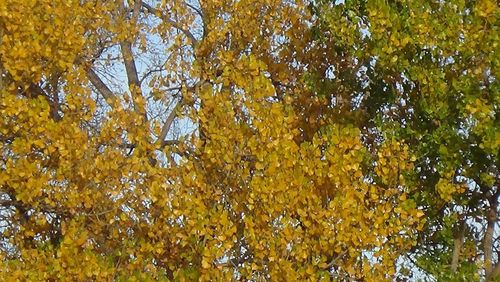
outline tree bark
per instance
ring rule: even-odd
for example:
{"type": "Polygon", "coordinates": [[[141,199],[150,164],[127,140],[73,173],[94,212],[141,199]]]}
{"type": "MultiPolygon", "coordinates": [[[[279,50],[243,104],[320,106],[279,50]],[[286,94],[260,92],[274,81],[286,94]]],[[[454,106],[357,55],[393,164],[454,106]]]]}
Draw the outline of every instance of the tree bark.
{"type": "Polygon", "coordinates": [[[104,98],[111,107],[114,107],[114,101],[117,100],[117,97],[102,80],[93,69],[89,68],[87,71],[87,76],[89,80],[92,84],[97,90],[104,98]]]}
{"type": "Polygon", "coordinates": [[[453,272],[456,272],[458,268],[460,257],[461,250],[463,245],[465,228],[465,225],[463,221],[461,221],[454,235],[454,245],[452,257],[451,268],[453,272]]]}
{"type": "Polygon", "coordinates": [[[498,273],[496,265],[494,270],[493,267],[493,241],[494,229],[497,219],[498,194],[499,193],[495,193],[490,200],[490,208],[487,214],[487,225],[486,229],[483,243],[484,261],[484,266],[486,281],[491,281],[495,278],[494,271],[498,273]]]}

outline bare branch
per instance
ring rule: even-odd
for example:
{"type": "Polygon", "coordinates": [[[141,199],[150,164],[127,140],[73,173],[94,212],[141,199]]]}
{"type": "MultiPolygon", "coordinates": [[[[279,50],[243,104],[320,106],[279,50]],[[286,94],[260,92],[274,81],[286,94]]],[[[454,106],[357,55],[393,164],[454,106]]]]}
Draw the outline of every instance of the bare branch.
{"type": "Polygon", "coordinates": [[[195,6],[190,4],[186,2],[185,5],[192,9],[202,18],[204,17],[204,16],[201,10],[196,7],[195,6]]]}
{"type": "Polygon", "coordinates": [[[143,76],[139,81],[139,84],[142,85],[147,78],[151,75],[157,72],[161,72],[166,70],[165,65],[168,61],[170,59],[171,55],[168,56],[168,57],[162,65],[155,68],[152,68],[146,72],[143,76]]]}
{"type": "Polygon", "coordinates": [[[190,31],[184,28],[178,23],[165,15],[160,11],[158,9],[154,8],[148,4],[143,2],[142,5],[148,12],[149,13],[154,15],[166,22],[170,24],[171,26],[180,31],[185,35],[187,36],[190,41],[193,48],[197,45],[198,41],[190,31]]]}
{"type": "Polygon", "coordinates": [[[139,15],[140,10],[142,5],[142,0],[135,0],[134,3],[132,19],[134,21],[136,21],[139,15]]]}
{"type": "Polygon", "coordinates": [[[492,275],[494,270],[493,267],[493,239],[494,227],[497,221],[497,204],[498,198],[497,192],[490,201],[490,207],[487,214],[487,225],[486,230],[483,241],[484,263],[485,277],[486,275],[487,281],[492,275]]]}
{"type": "Polygon", "coordinates": [[[163,140],[162,142],[162,146],[170,146],[179,144],[179,140],[163,140]]]}
{"type": "Polygon", "coordinates": [[[105,99],[110,106],[113,107],[115,106],[114,103],[117,99],[118,98],[101,79],[95,72],[93,69],[89,68],[87,71],[87,76],[89,80],[92,84],[97,90],[105,99]]]}
{"type": "Polygon", "coordinates": [[[13,201],[9,199],[10,200],[7,200],[3,199],[5,200],[0,200],[0,206],[4,207],[8,206],[9,207],[14,205],[14,202],[13,201]]]}
{"type": "Polygon", "coordinates": [[[486,281],[496,281],[496,280],[500,275],[500,262],[497,262],[495,266],[489,276],[486,277],[486,281]]]}
{"type": "Polygon", "coordinates": [[[134,99],[133,98],[134,106],[134,110],[138,113],[143,114],[146,119],[145,109],[140,106],[137,97],[142,96],[142,93],[139,79],[134,57],[132,51],[132,44],[128,41],[124,41],[120,43],[120,44],[127,76],[128,82],[129,87],[134,99]]]}
{"type": "Polygon", "coordinates": [[[338,259],[342,258],[347,252],[347,250],[344,250],[344,251],[336,256],[337,257],[332,258],[332,260],[323,268],[327,270],[331,268],[336,264],[338,259]]]}
{"type": "Polygon", "coordinates": [[[158,138],[158,142],[161,146],[162,147],[166,145],[167,145],[164,140],[170,130],[172,124],[177,115],[177,113],[180,109],[182,106],[182,101],[179,101],[174,108],[167,118],[163,126],[159,137],[158,138]]]}
{"type": "MultiPolygon", "coordinates": [[[[162,143],[162,145],[166,146],[170,146],[179,144],[179,141],[177,140],[163,140],[162,143]]],[[[123,149],[135,149],[136,147],[136,145],[131,143],[123,143],[125,144],[120,144],[119,147],[123,149]]]]}
{"type": "Polygon", "coordinates": [[[454,235],[454,246],[452,256],[451,268],[453,272],[456,272],[457,270],[460,258],[460,255],[464,239],[465,227],[465,223],[461,221],[454,235]]]}
{"type": "MultiPolygon", "coordinates": [[[[131,38],[127,38],[120,43],[120,47],[126,72],[128,83],[129,89],[131,93],[135,112],[143,116],[145,121],[147,121],[147,115],[145,107],[139,103],[142,96],[142,91],[138,74],[134,56],[132,49],[133,39],[131,38]]],[[[119,6],[127,13],[131,11],[132,13],[131,22],[135,22],[137,21],[142,4],[142,0],[135,0],[133,9],[131,10],[126,9],[123,5],[123,3],[119,6]]],[[[132,38],[135,35],[131,35],[132,38]]]]}
{"type": "Polygon", "coordinates": [[[215,263],[215,266],[220,268],[225,267],[237,267],[242,264],[253,260],[253,257],[250,255],[246,255],[246,256],[234,258],[228,260],[223,262],[217,263],[215,263]]]}

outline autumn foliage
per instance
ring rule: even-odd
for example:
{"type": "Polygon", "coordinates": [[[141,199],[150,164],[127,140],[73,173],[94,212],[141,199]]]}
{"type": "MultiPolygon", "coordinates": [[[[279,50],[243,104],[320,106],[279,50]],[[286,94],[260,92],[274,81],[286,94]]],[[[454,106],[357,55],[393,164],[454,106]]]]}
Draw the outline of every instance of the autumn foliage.
{"type": "Polygon", "coordinates": [[[388,1],[216,0],[206,1],[100,0],[2,0],[0,10],[0,280],[11,281],[199,281],[379,281],[429,279],[444,281],[494,280],[500,278],[498,202],[500,136],[498,129],[499,9],[495,1],[388,1]]]}

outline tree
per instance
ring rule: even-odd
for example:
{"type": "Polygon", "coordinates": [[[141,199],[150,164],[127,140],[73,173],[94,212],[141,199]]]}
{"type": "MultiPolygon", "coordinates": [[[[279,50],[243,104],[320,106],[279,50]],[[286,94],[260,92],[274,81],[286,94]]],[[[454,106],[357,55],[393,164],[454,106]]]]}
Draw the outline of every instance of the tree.
{"type": "MultiPolygon", "coordinates": [[[[451,265],[452,270],[467,268],[476,238],[468,219],[489,210],[488,231],[496,225],[497,177],[498,145],[495,118],[497,104],[495,16],[499,8],[485,0],[462,15],[465,7],[444,4],[392,3],[350,2],[346,5],[317,2],[269,0],[220,1],[116,1],[8,0],[0,2],[0,195],[2,278],[24,280],[353,280],[384,281],[401,276],[401,258],[416,259],[419,267],[436,277],[443,274],[426,264],[435,250],[445,254],[433,261],[445,268],[452,241],[445,234],[456,228],[458,256],[451,265]],[[480,25],[483,37],[468,41],[456,34],[430,32],[431,25],[455,30],[465,24],[472,35],[480,25]],[[459,45],[455,59],[459,67],[443,66],[459,45]],[[447,26],[443,14],[465,19],[447,26]],[[485,186],[479,192],[463,184],[468,182],[485,186]],[[392,23],[396,32],[387,36],[382,30],[392,23]],[[409,31],[401,30],[398,24],[418,27],[409,31]],[[435,15],[430,4],[444,7],[435,15]],[[481,56],[467,50],[472,47],[480,48],[481,56]],[[449,136],[444,146],[439,146],[442,136],[449,136]],[[434,39],[429,46],[417,40],[434,39]]],[[[494,278],[494,233],[483,238],[484,271],[487,278],[494,278]]]]}
{"type": "Polygon", "coordinates": [[[362,117],[358,127],[365,131],[367,140],[376,140],[380,136],[389,135],[409,145],[411,154],[417,158],[412,173],[412,192],[409,196],[426,214],[425,228],[419,235],[418,242],[407,255],[411,268],[419,268],[435,279],[445,281],[472,281],[482,279],[493,281],[499,277],[500,265],[498,261],[500,248],[498,231],[499,163],[498,107],[499,103],[498,64],[498,23],[499,9],[494,1],[348,1],[344,4],[333,4],[328,1],[319,1],[313,7],[315,14],[321,19],[317,28],[319,41],[347,62],[340,66],[338,59],[333,59],[314,72],[314,80],[311,84],[316,86],[318,93],[326,93],[328,100],[339,95],[332,89],[345,89],[343,99],[349,105],[345,111],[362,117]],[[325,72],[328,67],[332,69],[331,73],[325,72]]]}

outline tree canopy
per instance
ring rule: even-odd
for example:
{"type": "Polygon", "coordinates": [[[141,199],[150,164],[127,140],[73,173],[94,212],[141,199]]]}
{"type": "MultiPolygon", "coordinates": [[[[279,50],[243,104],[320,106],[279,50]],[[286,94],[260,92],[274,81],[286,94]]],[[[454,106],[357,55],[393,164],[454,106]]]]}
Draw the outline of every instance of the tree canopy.
{"type": "Polygon", "coordinates": [[[499,36],[500,9],[494,0],[413,1],[381,0],[326,1],[322,0],[213,0],[209,1],[103,0],[2,0],[0,4],[0,275],[7,281],[169,280],[174,281],[389,281],[393,280],[472,281],[500,279],[499,172],[499,36]]]}

